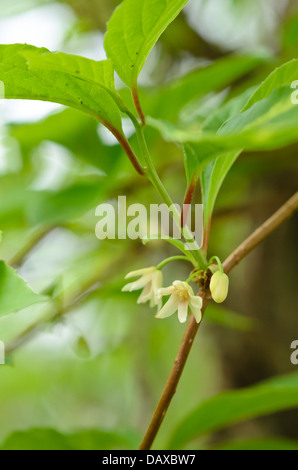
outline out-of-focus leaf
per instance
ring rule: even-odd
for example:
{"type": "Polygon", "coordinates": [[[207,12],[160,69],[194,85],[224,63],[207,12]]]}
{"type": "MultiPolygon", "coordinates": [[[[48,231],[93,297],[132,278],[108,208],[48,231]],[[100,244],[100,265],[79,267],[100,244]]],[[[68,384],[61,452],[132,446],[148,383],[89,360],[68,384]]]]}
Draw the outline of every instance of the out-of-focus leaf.
{"type": "Polygon", "coordinates": [[[291,104],[291,94],[294,90],[286,87],[281,89],[275,90],[269,98],[257,103],[251,108],[226,122],[217,133],[188,131],[184,129],[176,127],[169,122],[158,120],[152,118],[148,119],[148,124],[157,129],[167,141],[186,143],[197,143],[201,158],[207,162],[219,155],[236,150],[243,149],[255,151],[258,150],[270,150],[292,144],[297,141],[298,113],[298,106],[291,104]]]}
{"type": "Polygon", "coordinates": [[[212,322],[220,325],[226,327],[240,331],[244,331],[245,332],[253,330],[255,326],[255,323],[253,319],[244,316],[231,311],[221,306],[210,304],[206,310],[205,315],[206,319],[212,322]]]}
{"type": "MultiPolygon", "coordinates": [[[[182,130],[177,128],[172,124],[149,118],[148,123],[157,128],[166,139],[186,143],[185,150],[186,172],[188,184],[195,175],[202,173],[201,177],[204,209],[205,230],[210,219],[219,190],[229,170],[243,149],[250,150],[258,150],[279,148],[293,143],[298,140],[298,106],[292,103],[291,95],[294,91],[291,87],[292,79],[298,75],[298,59],[284,65],[271,74],[252,96],[242,112],[238,113],[224,123],[217,132],[210,132],[208,124],[198,132],[182,130]]],[[[235,105],[239,109],[241,101],[235,105]]],[[[216,130],[212,124],[211,129],[216,130]]]]}
{"type": "Polygon", "coordinates": [[[108,57],[112,62],[116,71],[121,79],[132,89],[136,84],[137,79],[151,50],[161,35],[167,27],[176,17],[189,0],[125,0],[115,11],[108,23],[108,29],[105,39],[105,49],[108,57]]]}
{"type": "Polygon", "coordinates": [[[181,252],[185,253],[186,245],[180,240],[170,237],[159,235],[152,236],[154,235],[150,236],[147,236],[142,238],[143,245],[144,244],[146,244],[152,241],[161,240],[165,241],[171,244],[181,251],[181,252]]]}
{"type": "Polygon", "coordinates": [[[76,338],[75,342],[73,345],[73,350],[74,352],[79,358],[84,359],[88,359],[91,357],[91,353],[90,348],[87,341],[84,337],[85,336],[81,336],[78,338],[76,338]]]}
{"type": "Polygon", "coordinates": [[[0,79],[5,85],[5,99],[25,99],[49,101],[72,107],[88,114],[102,122],[108,124],[122,134],[122,126],[120,112],[110,92],[107,88],[107,84],[111,85],[111,70],[109,62],[97,63],[86,67],[86,63],[90,64],[87,59],[74,58],[71,55],[68,64],[67,55],[54,54],[43,48],[38,48],[24,44],[14,44],[10,45],[0,45],[0,79]],[[102,73],[102,78],[98,77],[96,85],[94,79],[97,71],[102,73]],[[92,73],[90,82],[84,78],[88,73],[92,73]],[[44,60],[46,68],[41,64],[44,60]],[[78,64],[79,70],[74,66],[78,64]]]}
{"type": "Polygon", "coordinates": [[[2,192],[8,200],[8,204],[0,206],[0,222],[7,227],[11,225],[14,227],[19,227],[27,224],[36,225],[50,225],[60,223],[65,223],[70,220],[81,216],[89,210],[94,209],[101,203],[104,192],[109,184],[108,178],[104,177],[92,176],[56,191],[44,190],[31,190],[26,187],[25,182],[21,182],[19,177],[3,178],[3,185],[0,186],[0,197],[2,192]],[[18,187],[13,185],[19,183],[18,187]]]}
{"type": "Polygon", "coordinates": [[[280,411],[294,408],[298,406],[298,374],[294,373],[286,376],[279,377],[245,389],[226,392],[219,395],[201,404],[178,425],[171,438],[170,443],[170,448],[175,449],[180,448],[190,441],[201,435],[253,418],[266,415],[280,411]]]}
{"type": "Polygon", "coordinates": [[[253,94],[257,87],[252,87],[254,88],[250,88],[234,98],[233,98],[226,102],[210,114],[202,124],[201,131],[208,132],[210,131],[217,132],[224,123],[226,121],[239,114],[247,103],[250,98],[253,94]]]}
{"type": "Polygon", "coordinates": [[[13,3],[1,2],[0,17],[7,17],[25,12],[31,9],[32,8],[40,6],[51,2],[51,0],[26,0],[28,1],[20,0],[15,0],[13,3]]]}
{"type": "Polygon", "coordinates": [[[0,316],[9,314],[25,308],[31,305],[47,301],[47,297],[38,295],[33,292],[21,277],[20,278],[15,270],[4,263],[4,261],[0,261],[0,316]]]}
{"type": "Polygon", "coordinates": [[[108,450],[131,449],[136,447],[137,440],[133,433],[121,433],[96,430],[84,431],[73,434],[63,434],[51,429],[34,429],[24,432],[15,432],[6,440],[0,448],[2,450],[108,450]]]}
{"type": "Polygon", "coordinates": [[[153,119],[149,119],[149,124],[158,129],[166,140],[187,143],[197,143],[200,158],[206,160],[224,153],[242,149],[251,150],[261,150],[279,148],[297,141],[298,113],[298,106],[293,103],[291,98],[294,90],[290,87],[298,71],[298,60],[294,60],[282,66],[270,75],[251,97],[243,110],[226,121],[216,133],[203,129],[196,131],[179,128],[168,122],[153,119]]]}
{"type": "Polygon", "coordinates": [[[96,207],[101,201],[103,186],[102,180],[98,179],[94,182],[84,183],[76,183],[57,192],[51,191],[31,191],[28,195],[28,202],[26,207],[27,217],[33,225],[40,224],[55,224],[67,221],[80,216],[89,210],[96,207]]]}
{"type": "MultiPolygon", "coordinates": [[[[239,156],[240,152],[234,152],[222,155],[213,161],[213,154],[214,148],[210,145],[208,150],[208,145],[203,145],[194,143],[184,144],[185,169],[188,185],[190,183],[194,175],[199,175],[201,172],[201,178],[202,198],[204,206],[204,220],[206,226],[213,210],[217,195],[226,176],[233,163],[239,156]]],[[[226,103],[208,117],[202,125],[202,132],[217,132],[225,121],[240,113],[241,110],[252,93],[251,88],[240,95],[226,103]]]]}
{"type": "Polygon", "coordinates": [[[5,204],[0,204],[0,222],[1,226],[7,229],[11,226],[16,227],[22,226],[24,223],[24,214],[23,207],[27,200],[27,196],[26,185],[25,179],[20,175],[5,175],[0,178],[0,200],[5,202],[5,204]]]}
{"type": "Polygon", "coordinates": [[[211,450],[298,450],[298,442],[292,441],[277,437],[277,438],[264,439],[244,441],[245,442],[233,442],[224,444],[211,450]]]}
{"type": "MultiPolygon", "coordinates": [[[[174,80],[163,87],[158,92],[157,98],[154,99],[154,94],[149,99],[155,101],[155,108],[152,112],[152,116],[162,119],[167,119],[172,122],[175,122],[181,110],[187,104],[193,101],[201,98],[209,93],[213,93],[224,89],[238,79],[242,77],[262,64],[267,59],[261,56],[253,55],[241,56],[233,55],[219,59],[212,63],[191,72],[182,78],[174,80]]],[[[144,102],[146,107],[147,98],[140,93],[141,97],[144,102]]],[[[247,101],[248,95],[244,101],[243,106],[247,101]]],[[[249,90],[245,93],[249,94],[249,90]]]]}
{"type": "Polygon", "coordinates": [[[70,150],[75,156],[103,171],[108,174],[114,172],[118,161],[123,152],[121,147],[117,145],[111,146],[104,145],[99,138],[97,130],[98,123],[89,116],[74,109],[66,109],[61,112],[51,115],[43,120],[38,122],[14,125],[10,126],[10,132],[18,141],[25,156],[45,141],[49,141],[54,142],[63,146],[70,150]]]}
{"type": "Polygon", "coordinates": [[[296,53],[298,44],[298,16],[297,11],[287,22],[284,29],[283,36],[283,43],[284,47],[288,49],[293,51],[293,53],[296,53]]]}

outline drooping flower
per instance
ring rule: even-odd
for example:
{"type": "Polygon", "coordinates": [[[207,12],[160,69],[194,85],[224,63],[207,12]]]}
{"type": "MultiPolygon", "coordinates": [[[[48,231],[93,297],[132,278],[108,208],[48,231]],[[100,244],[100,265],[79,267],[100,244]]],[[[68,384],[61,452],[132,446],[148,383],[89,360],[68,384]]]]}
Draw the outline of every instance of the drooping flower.
{"type": "Polygon", "coordinates": [[[228,294],[229,283],[229,279],[227,275],[221,271],[217,271],[212,275],[210,283],[210,289],[213,300],[217,303],[222,303],[226,298],[228,294]]]}
{"type": "Polygon", "coordinates": [[[140,276],[139,280],[126,284],[121,290],[125,292],[130,292],[138,290],[143,289],[141,294],[138,299],[138,304],[143,303],[150,302],[150,307],[158,306],[159,309],[161,305],[161,301],[156,294],[161,287],[163,282],[163,276],[161,271],[155,267],[149,267],[130,272],[124,277],[127,279],[140,276]]]}
{"type": "Polygon", "coordinates": [[[193,289],[190,287],[188,283],[182,281],[176,280],[170,287],[164,288],[159,289],[158,294],[160,298],[166,295],[170,295],[169,299],[163,307],[157,312],[156,318],[165,318],[170,316],[178,310],[178,318],[181,323],[185,323],[187,319],[188,309],[189,306],[197,322],[197,323],[201,323],[202,315],[201,311],[202,307],[202,298],[194,295],[193,289]]]}

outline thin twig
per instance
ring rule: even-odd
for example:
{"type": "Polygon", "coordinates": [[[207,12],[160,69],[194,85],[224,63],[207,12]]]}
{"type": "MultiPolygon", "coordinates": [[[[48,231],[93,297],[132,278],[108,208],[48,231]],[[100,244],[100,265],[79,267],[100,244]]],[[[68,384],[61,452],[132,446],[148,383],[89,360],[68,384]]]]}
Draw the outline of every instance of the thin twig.
{"type": "MultiPolygon", "coordinates": [[[[147,431],[141,444],[140,445],[139,450],[149,450],[151,447],[168,409],[169,406],[174,395],[185,365],[195,337],[200,325],[196,321],[192,314],[188,324],[171,371],[162,394],[147,431]]],[[[203,300],[202,315],[204,312],[208,303],[208,299],[205,293],[202,293],[203,300]]]]}
{"type": "MultiPolygon", "coordinates": [[[[192,314],[187,327],[187,328],[181,343],[173,366],[147,431],[139,448],[141,450],[149,450],[152,445],[162,423],[172,399],[175,393],[189,354],[197,332],[199,327],[192,314]]],[[[223,264],[224,272],[228,272],[242,260],[248,253],[270,234],[283,222],[293,214],[298,208],[298,192],[292,197],[236,249],[226,260],[223,264]]],[[[202,313],[206,309],[210,296],[206,291],[201,294],[203,298],[203,306],[202,313]]]]}
{"type": "Polygon", "coordinates": [[[55,227],[41,227],[43,228],[38,228],[32,235],[29,240],[27,244],[21,248],[19,252],[18,252],[10,259],[9,259],[8,263],[12,266],[18,267],[18,266],[22,265],[27,256],[36,247],[40,241],[46,237],[54,228],[55,227]]]}
{"type": "Polygon", "coordinates": [[[228,273],[232,268],[236,265],[251,251],[263,240],[270,234],[283,222],[293,214],[298,208],[298,192],[296,192],[288,201],[258,228],[226,259],[223,265],[224,270],[228,273]]]}

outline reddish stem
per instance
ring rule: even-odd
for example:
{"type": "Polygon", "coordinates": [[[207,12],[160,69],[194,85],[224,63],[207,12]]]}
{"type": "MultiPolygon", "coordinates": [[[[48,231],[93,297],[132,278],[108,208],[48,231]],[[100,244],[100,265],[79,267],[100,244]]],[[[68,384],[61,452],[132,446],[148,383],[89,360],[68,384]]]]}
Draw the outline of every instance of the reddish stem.
{"type": "Polygon", "coordinates": [[[136,171],[142,176],[144,175],[144,170],[126,138],[118,129],[113,126],[108,122],[102,120],[102,122],[110,131],[113,134],[120,144],[131,162],[136,171]]]}
{"type": "MultiPolygon", "coordinates": [[[[192,314],[170,374],[148,429],[139,448],[141,450],[149,450],[152,445],[162,423],[172,399],[175,393],[193,343],[195,337],[199,327],[192,314]]],[[[228,257],[223,264],[224,271],[228,273],[236,265],[253,249],[279,226],[283,222],[293,214],[298,208],[298,191],[279,209],[267,220],[228,257]]],[[[204,312],[210,298],[209,293],[203,290],[200,294],[203,299],[203,304],[202,313],[204,312]]]]}
{"type": "Polygon", "coordinates": [[[135,107],[143,125],[146,125],[146,119],[141,106],[139,98],[137,84],[135,84],[132,89],[132,95],[135,107]]]}
{"type": "Polygon", "coordinates": [[[194,175],[187,189],[181,213],[181,228],[183,228],[186,222],[188,214],[189,209],[192,202],[193,197],[196,186],[198,180],[196,175],[194,175]],[[184,212],[184,206],[186,206],[187,204],[188,206],[184,212]]]}

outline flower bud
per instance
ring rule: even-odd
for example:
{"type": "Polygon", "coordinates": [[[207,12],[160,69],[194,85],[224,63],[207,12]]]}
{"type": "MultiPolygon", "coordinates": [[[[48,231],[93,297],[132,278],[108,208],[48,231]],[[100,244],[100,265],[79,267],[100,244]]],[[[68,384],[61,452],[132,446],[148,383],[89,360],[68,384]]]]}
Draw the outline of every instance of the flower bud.
{"type": "Polygon", "coordinates": [[[229,283],[229,279],[227,275],[220,271],[216,271],[211,278],[210,285],[210,289],[213,300],[217,303],[222,303],[226,298],[228,294],[229,283]]]}

